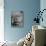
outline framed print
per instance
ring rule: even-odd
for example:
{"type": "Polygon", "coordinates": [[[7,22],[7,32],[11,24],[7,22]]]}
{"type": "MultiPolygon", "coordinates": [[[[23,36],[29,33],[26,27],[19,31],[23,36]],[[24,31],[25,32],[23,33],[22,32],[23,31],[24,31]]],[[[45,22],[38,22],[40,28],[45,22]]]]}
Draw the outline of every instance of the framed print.
{"type": "Polygon", "coordinates": [[[18,11],[16,12],[12,12],[11,15],[11,26],[14,27],[23,27],[24,25],[24,12],[22,11],[18,11]]]}

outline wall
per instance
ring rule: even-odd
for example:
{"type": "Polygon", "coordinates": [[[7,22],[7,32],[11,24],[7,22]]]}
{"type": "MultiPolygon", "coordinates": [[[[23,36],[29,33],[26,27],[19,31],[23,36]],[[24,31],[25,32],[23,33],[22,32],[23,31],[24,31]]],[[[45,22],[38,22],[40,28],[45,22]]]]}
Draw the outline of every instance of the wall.
{"type": "Polygon", "coordinates": [[[4,0],[5,4],[4,2],[5,7],[3,8],[5,8],[4,11],[4,30],[5,40],[10,41],[17,41],[21,38],[25,36],[30,30],[31,32],[32,25],[32,21],[35,16],[36,18],[36,16],[35,12],[39,11],[40,7],[40,0],[4,0]],[[24,27],[22,28],[18,27],[20,28],[13,27],[15,28],[11,27],[11,12],[12,10],[15,11],[23,10],[24,12],[24,27]]]}
{"type": "MultiPolygon", "coordinates": [[[[43,19],[43,23],[41,20],[40,26],[41,25],[46,27],[46,19],[45,21],[46,17],[46,11],[44,11],[42,16],[44,20],[43,19]]],[[[41,11],[44,9],[46,9],[46,0],[41,0],[40,3],[40,7],[41,11]]]]}
{"type": "Polygon", "coordinates": [[[3,9],[4,4],[3,1],[5,0],[0,0],[0,42],[4,41],[4,7],[3,9]]]}

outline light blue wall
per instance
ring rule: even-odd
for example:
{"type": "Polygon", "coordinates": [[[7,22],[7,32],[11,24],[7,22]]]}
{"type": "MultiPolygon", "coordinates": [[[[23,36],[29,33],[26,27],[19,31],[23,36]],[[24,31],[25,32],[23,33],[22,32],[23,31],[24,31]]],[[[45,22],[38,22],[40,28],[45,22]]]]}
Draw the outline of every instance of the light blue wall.
{"type": "Polygon", "coordinates": [[[4,26],[5,30],[4,28],[5,34],[4,32],[5,38],[5,40],[12,41],[17,41],[21,38],[23,37],[31,30],[32,26],[32,20],[35,16],[36,17],[35,11],[36,12],[39,8],[40,10],[40,0],[5,0],[5,4],[4,15],[5,15],[4,18],[5,22],[4,20],[4,24],[5,28],[4,26]],[[23,10],[24,12],[24,27],[23,28],[19,28],[13,27],[15,28],[11,27],[11,12],[12,10],[15,11],[13,10],[18,11],[23,10]]]}
{"type": "MultiPolygon", "coordinates": [[[[42,16],[43,18],[43,23],[41,20],[40,25],[41,25],[46,27],[46,11],[44,11],[42,16]]],[[[40,10],[43,11],[41,10],[46,9],[46,0],[41,0],[40,3],[40,10]]]]}

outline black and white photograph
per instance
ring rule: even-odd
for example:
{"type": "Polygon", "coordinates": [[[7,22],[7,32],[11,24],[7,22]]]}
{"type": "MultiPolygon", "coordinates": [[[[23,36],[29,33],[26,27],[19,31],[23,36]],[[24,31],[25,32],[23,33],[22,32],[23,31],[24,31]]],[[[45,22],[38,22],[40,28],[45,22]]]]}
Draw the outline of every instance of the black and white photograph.
{"type": "Polygon", "coordinates": [[[16,12],[12,12],[11,17],[11,26],[16,27],[23,27],[24,25],[24,12],[22,11],[18,11],[16,12]]]}

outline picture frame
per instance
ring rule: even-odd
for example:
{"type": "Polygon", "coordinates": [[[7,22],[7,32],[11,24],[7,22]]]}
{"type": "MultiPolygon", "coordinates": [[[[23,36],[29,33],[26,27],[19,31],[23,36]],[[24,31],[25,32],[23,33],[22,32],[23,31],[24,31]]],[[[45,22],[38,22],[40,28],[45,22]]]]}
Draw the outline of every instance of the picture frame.
{"type": "Polygon", "coordinates": [[[11,26],[14,27],[23,27],[24,25],[24,12],[22,11],[18,11],[16,12],[12,12],[11,15],[11,26]]]}

